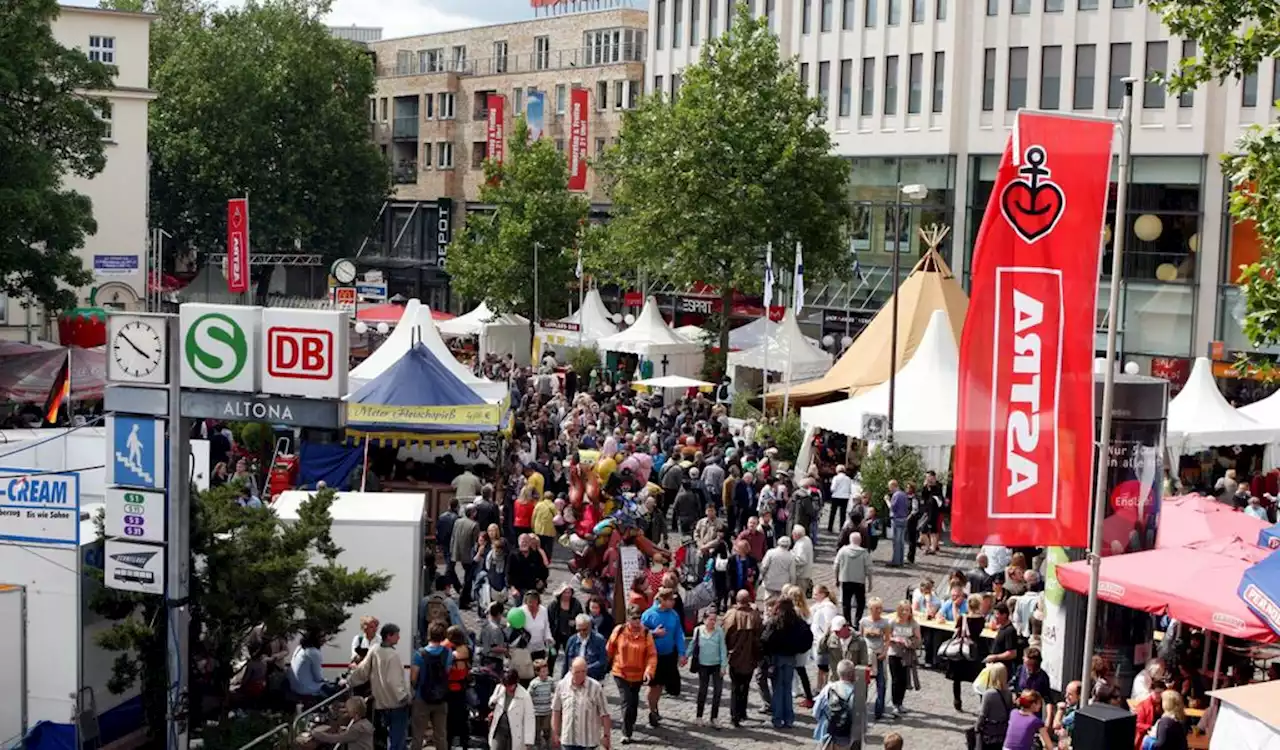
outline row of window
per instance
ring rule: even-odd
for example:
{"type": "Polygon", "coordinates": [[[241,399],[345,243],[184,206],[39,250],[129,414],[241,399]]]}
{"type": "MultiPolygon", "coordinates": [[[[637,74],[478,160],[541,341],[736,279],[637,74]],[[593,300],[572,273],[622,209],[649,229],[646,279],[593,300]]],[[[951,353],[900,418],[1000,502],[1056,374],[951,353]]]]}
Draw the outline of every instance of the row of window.
{"type": "MultiPolygon", "coordinates": [[[[862,3],[864,28],[875,28],[880,22],[880,0],[841,0],[841,30],[850,31],[856,28],[856,11],[858,3],[862,3]]],[[[806,36],[813,31],[813,2],[819,2],[819,28],[821,32],[831,32],[834,26],[835,0],[801,0],[802,6],[801,31],[806,36]]],[[[904,4],[909,7],[910,23],[924,23],[927,19],[928,0],[885,0],[886,11],[884,20],[887,25],[896,26],[902,22],[904,4]]],[[[933,0],[934,20],[943,20],[947,19],[948,0],[933,0]]]]}
{"type": "Polygon", "coordinates": [[[99,62],[110,65],[115,63],[115,37],[101,36],[94,35],[89,37],[88,51],[87,55],[92,62],[99,62]]]}
{"type": "MultiPolygon", "coordinates": [[[[1007,3],[1012,15],[1029,15],[1031,11],[1033,0],[986,0],[986,16],[999,16],[1000,8],[1007,3]]],[[[1048,13],[1060,13],[1065,11],[1066,0],[1043,0],[1043,12],[1048,13]]],[[[1078,10],[1085,11],[1091,11],[1100,9],[1100,0],[1076,0],[1078,10]]],[[[1135,0],[1110,0],[1112,9],[1130,9],[1136,6],[1135,0]]]]}
{"type": "MultiPolygon", "coordinates": [[[[551,37],[544,35],[534,37],[534,48],[531,60],[527,66],[516,65],[517,69],[538,71],[582,64],[593,65],[644,60],[645,30],[618,27],[585,31],[581,57],[575,49],[568,59],[553,59],[551,37]]],[[[406,50],[397,51],[397,75],[425,74],[450,71],[471,72],[474,65],[468,66],[467,45],[453,45],[447,57],[445,47],[420,50],[415,54],[406,50]]],[[[499,74],[510,71],[508,40],[497,40],[492,43],[492,58],[483,72],[499,74]]]]}
{"type": "MultiPolygon", "coordinates": [[[[419,117],[419,100],[422,120],[451,120],[456,118],[456,94],[452,92],[422,93],[420,101],[416,95],[394,97],[396,112],[391,112],[391,100],[387,97],[370,99],[370,122],[387,122],[393,115],[397,120],[419,117]],[[408,109],[401,110],[402,100],[408,109]]],[[[595,88],[595,107],[597,111],[632,109],[637,105],[642,84],[639,80],[598,81],[595,88]]],[[[569,85],[557,84],[552,97],[555,115],[562,116],[567,112],[569,85]]],[[[511,102],[513,113],[524,113],[527,93],[537,92],[536,87],[516,87],[512,89],[511,102]]],[[[473,120],[484,120],[487,116],[487,97],[490,91],[477,91],[474,95],[473,120]]]]}
{"type": "MultiPolygon", "coordinates": [[[[897,116],[900,104],[900,55],[885,56],[882,78],[877,79],[877,57],[862,58],[859,80],[858,114],[865,117],[875,115],[875,94],[878,82],[881,86],[882,115],[897,116]]],[[[906,108],[908,114],[921,114],[924,104],[925,57],[922,52],[907,55],[907,85],[906,108]]],[[[931,83],[929,106],[931,113],[942,113],[945,102],[945,82],[946,59],[944,51],[933,52],[931,69],[928,73],[931,83]]],[[[837,111],[839,117],[848,117],[853,115],[854,59],[839,60],[839,95],[837,111]]],[[[822,104],[821,114],[825,119],[829,114],[831,75],[831,62],[823,61],[818,63],[817,95],[822,104]]],[[[809,63],[800,63],[799,75],[808,86],[810,67],[809,63]]]]}
{"type": "MultiPolygon", "coordinates": [[[[450,141],[436,141],[433,146],[433,142],[423,142],[421,146],[420,163],[423,171],[433,167],[437,169],[452,169],[454,165],[454,143],[450,141]]],[[[476,169],[482,168],[484,161],[488,158],[486,141],[476,141],[471,144],[471,168],[476,169]]],[[[603,154],[610,141],[602,137],[596,137],[595,142],[595,153],[597,157],[603,154]]],[[[565,152],[566,144],[564,139],[555,139],[555,147],[561,154],[565,152]]],[[[612,143],[618,143],[616,137],[612,143]]]]}

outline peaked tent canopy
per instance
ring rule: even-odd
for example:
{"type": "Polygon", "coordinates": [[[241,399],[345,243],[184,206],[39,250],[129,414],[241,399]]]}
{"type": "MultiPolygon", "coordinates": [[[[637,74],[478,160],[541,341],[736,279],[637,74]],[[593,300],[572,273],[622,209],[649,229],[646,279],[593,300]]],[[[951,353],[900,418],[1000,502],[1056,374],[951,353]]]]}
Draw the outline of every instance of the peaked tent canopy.
{"type": "Polygon", "coordinates": [[[1168,403],[1167,436],[1169,446],[1173,455],[1184,455],[1220,446],[1238,445],[1271,444],[1280,440],[1280,427],[1272,427],[1256,421],[1230,405],[1217,388],[1208,358],[1198,357],[1195,362],[1187,382],[1180,393],[1168,403]]]}
{"type": "Polygon", "coordinates": [[[783,319],[771,332],[761,345],[742,351],[728,353],[727,362],[728,367],[741,367],[780,373],[782,378],[793,382],[801,382],[819,377],[831,367],[832,356],[814,344],[801,332],[793,310],[788,309],[783,319]]]}
{"type": "Polygon", "coordinates": [[[596,343],[599,350],[634,354],[654,362],[667,360],[666,372],[661,374],[696,376],[701,369],[703,358],[703,347],[683,337],[672,329],[660,315],[655,297],[649,297],[633,325],[617,334],[599,339],[596,343]]]}
{"type": "Polygon", "coordinates": [[[488,402],[457,377],[444,362],[424,343],[418,342],[394,364],[351,395],[348,400],[348,428],[358,433],[400,433],[423,434],[487,432],[497,430],[502,420],[502,406],[488,402]]]}
{"type": "Polygon", "coordinates": [[[695,343],[703,345],[710,343],[714,345],[715,341],[713,340],[715,336],[713,332],[696,325],[685,325],[674,328],[675,332],[687,339],[695,343]]]}
{"type": "Polygon", "coordinates": [[[411,299],[404,307],[404,313],[390,336],[366,359],[349,373],[350,386],[353,394],[393,366],[398,361],[418,342],[422,342],[454,376],[489,403],[498,403],[509,396],[506,383],[496,383],[476,375],[453,357],[437,330],[430,308],[422,304],[416,299],[411,299]]]}
{"type": "Polygon", "coordinates": [[[1235,538],[1247,541],[1259,539],[1268,527],[1268,523],[1207,497],[1193,494],[1164,500],[1160,507],[1160,518],[1156,541],[1156,548],[1181,547],[1196,543],[1235,538]]]}
{"type": "MultiPolygon", "coordinates": [[[[941,310],[935,310],[912,357],[897,375],[895,387],[894,439],[901,444],[920,447],[952,446],[956,441],[958,402],[958,349],[946,314],[941,310]]],[[[885,382],[862,394],[843,400],[801,409],[801,424],[805,426],[861,438],[863,414],[888,415],[889,385],[885,382]]]]}
{"type": "MultiPolygon", "coordinates": [[[[935,250],[929,249],[896,291],[899,303],[897,366],[901,368],[910,360],[920,343],[934,311],[940,310],[945,313],[955,341],[959,341],[968,304],[967,296],[947,264],[935,250]]],[[[888,380],[892,331],[892,299],[876,315],[824,377],[790,388],[791,403],[816,403],[846,394],[854,395],[888,380]]],[[[783,389],[775,389],[767,394],[768,399],[782,399],[783,389]]]]}
{"type": "MultiPolygon", "coordinates": [[[[582,346],[595,347],[600,339],[617,334],[618,328],[603,301],[598,290],[594,288],[586,292],[581,308],[570,315],[555,322],[572,326],[581,326],[581,336],[582,346]]],[[[557,346],[576,346],[579,340],[579,331],[573,330],[544,328],[540,324],[536,332],[537,338],[549,344],[557,346]]]]}
{"type": "Polygon", "coordinates": [[[499,314],[492,311],[484,301],[475,309],[461,316],[439,323],[437,327],[443,336],[477,336],[479,343],[479,351],[483,354],[512,355],[518,364],[528,364],[530,353],[530,331],[528,318],[512,313],[499,314]]]}

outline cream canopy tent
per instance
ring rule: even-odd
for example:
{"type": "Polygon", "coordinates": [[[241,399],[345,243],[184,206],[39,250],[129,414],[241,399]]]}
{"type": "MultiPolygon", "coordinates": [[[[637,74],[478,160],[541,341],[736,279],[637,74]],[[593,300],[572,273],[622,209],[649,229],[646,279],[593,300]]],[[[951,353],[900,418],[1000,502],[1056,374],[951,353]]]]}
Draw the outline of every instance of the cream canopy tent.
{"type": "MultiPolygon", "coordinates": [[[[945,262],[935,250],[929,249],[896,291],[899,299],[898,350],[897,362],[899,369],[911,359],[935,310],[943,310],[958,342],[968,304],[967,296],[945,262]]],[[[892,318],[891,303],[887,302],[844,354],[822,378],[790,388],[791,403],[815,403],[848,393],[853,396],[889,379],[892,318]]],[[[784,389],[776,388],[767,394],[768,399],[782,399],[784,389]]]]}
{"type": "Polygon", "coordinates": [[[703,346],[679,335],[661,318],[655,298],[649,297],[634,324],[619,333],[599,339],[596,343],[599,350],[635,354],[653,362],[656,374],[696,376],[702,367],[703,359],[703,346]],[[658,366],[665,359],[665,367],[658,366]]]}
{"type": "Polygon", "coordinates": [[[1209,746],[1210,750],[1280,750],[1280,682],[1268,681],[1243,686],[1213,691],[1209,695],[1220,702],[1209,746]]]}
{"type": "Polygon", "coordinates": [[[513,355],[518,364],[528,364],[530,355],[530,331],[528,319],[513,313],[498,314],[492,311],[485,301],[464,315],[438,323],[438,330],[444,337],[477,336],[479,344],[479,351],[483,354],[513,355]]]}
{"type": "MultiPolygon", "coordinates": [[[[581,326],[581,340],[583,346],[592,347],[601,339],[618,333],[618,328],[612,321],[612,317],[600,296],[599,291],[593,288],[586,293],[581,307],[572,314],[556,321],[571,326],[581,326]]],[[[575,330],[550,329],[539,326],[535,335],[543,345],[577,347],[579,340],[579,332],[575,330]]]]}
{"type": "Polygon", "coordinates": [[[366,359],[349,373],[349,387],[352,394],[388,369],[409,352],[415,342],[420,340],[454,375],[489,403],[497,403],[508,397],[508,389],[505,383],[494,382],[476,375],[468,368],[457,361],[443,341],[432,317],[430,308],[416,299],[411,299],[406,305],[401,319],[389,337],[366,359]]]}
{"type": "Polygon", "coordinates": [[[1167,436],[1170,452],[1176,455],[1184,455],[1219,446],[1238,445],[1271,444],[1280,440],[1280,427],[1270,427],[1274,422],[1263,423],[1256,421],[1230,405],[1218,389],[1213,377],[1211,364],[1207,358],[1201,357],[1196,359],[1188,380],[1181,392],[1168,403],[1167,436]]]}
{"type": "Polygon", "coordinates": [[[831,367],[832,356],[814,344],[802,334],[792,309],[788,309],[782,321],[773,330],[761,345],[746,350],[730,352],[727,357],[727,365],[731,368],[747,368],[780,373],[783,380],[802,382],[819,377],[831,367]]]}
{"type": "Polygon", "coordinates": [[[702,345],[713,342],[715,336],[714,332],[708,330],[695,325],[685,325],[674,328],[675,332],[687,339],[695,343],[702,345]]]}
{"type": "MultiPolygon", "coordinates": [[[[900,444],[919,447],[953,446],[956,441],[958,405],[958,348],[949,322],[944,311],[935,310],[912,357],[897,374],[895,389],[894,440],[900,444]]],[[[845,400],[801,409],[802,426],[862,438],[862,419],[864,414],[888,415],[889,384],[885,382],[864,393],[845,400]]]]}

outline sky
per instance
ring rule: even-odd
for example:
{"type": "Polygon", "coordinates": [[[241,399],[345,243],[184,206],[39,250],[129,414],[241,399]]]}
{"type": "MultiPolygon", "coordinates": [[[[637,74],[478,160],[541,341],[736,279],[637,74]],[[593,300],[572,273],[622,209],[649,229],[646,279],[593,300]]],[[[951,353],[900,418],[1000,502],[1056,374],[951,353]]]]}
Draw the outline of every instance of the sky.
{"type": "MultiPolygon", "coordinates": [[[[332,13],[328,20],[329,25],[357,25],[383,28],[383,38],[390,38],[457,29],[502,22],[525,20],[533,17],[533,11],[528,0],[334,0],[332,13]]],[[[98,0],[60,0],[66,5],[98,5],[98,0]]],[[[221,5],[238,5],[238,0],[217,0],[221,5]]],[[[646,0],[631,0],[636,7],[646,7],[646,0]]]]}

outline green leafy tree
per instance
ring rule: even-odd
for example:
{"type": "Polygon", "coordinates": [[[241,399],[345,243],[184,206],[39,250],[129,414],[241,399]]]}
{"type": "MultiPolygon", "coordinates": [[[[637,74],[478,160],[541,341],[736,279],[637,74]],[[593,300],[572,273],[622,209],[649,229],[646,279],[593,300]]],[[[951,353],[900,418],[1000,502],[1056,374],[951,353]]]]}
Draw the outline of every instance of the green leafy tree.
{"type": "Polygon", "coordinates": [[[50,26],[60,11],[56,0],[1,0],[0,5],[0,141],[0,292],[55,311],[76,305],[75,288],[92,283],[92,275],[84,269],[75,251],[98,229],[90,199],[65,184],[68,178],[91,178],[101,172],[105,164],[102,140],[106,100],[91,94],[112,88],[113,68],[89,60],[83,52],[58,44],[50,26]]]}
{"type": "MultiPolygon", "coordinates": [[[[232,676],[231,664],[245,646],[250,630],[261,624],[269,635],[289,636],[309,629],[329,636],[339,631],[352,609],[388,587],[391,577],[379,571],[349,570],[337,563],[342,551],[331,539],[333,489],[322,490],[300,506],[298,522],[283,524],[271,508],[242,508],[237,502],[238,487],[230,485],[203,493],[193,503],[191,542],[194,564],[191,579],[192,644],[212,660],[214,695],[201,692],[194,682],[188,705],[222,704],[232,676]]],[[[149,726],[154,734],[164,728],[166,704],[166,622],[161,598],[103,589],[96,593],[91,604],[96,613],[118,622],[100,636],[100,645],[117,653],[110,688],[117,693],[140,683],[149,726]]],[[[198,732],[203,722],[191,721],[192,729],[198,732]]]]}
{"type": "MultiPolygon", "coordinates": [[[[1280,343],[1280,130],[1275,122],[1249,128],[1237,143],[1233,152],[1222,157],[1224,171],[1233,187],[1228,206],[1235,220],[1255,222],[1261,248],[1260,261],[1241,269],[1229,269],[1232,278],[1238,278],[1247,302],[1243,331],[1255,347],[1269,347],[1280,343]]],[[[1219,82],[1255,73],[1261,60],[1274,57],[1280,46],[1280,17],[1274,0],[1148,0],[1173,35],[1196,41],[1196,57],[1182,60],[1164,79],[1173,93],[1191,92],[1205,82],[1219,82]]]]}
{"type": "Polygon", "coordinates": [[[862,488],[868,495],[879,516],[884,519],[888,518],[888,510],[885,501],[890,480],[896,479],[903,488],[910,482],[915,482],[918,486],[922,484],[926,470],[921,455],[915,448],[894,443],[880,443],[865,458],[860,467],[860,480],[862,488]]]}
{"type": "MultiPolygon", "coordinates": [[[[703,46],[700,61],[684,71],[683,84],[674,100],[652,95],[625,116],[619,144],[607,151],[597,166],[613,200],[613,218],[608,228],[611,241],[592,256],[590,266],[604,275],[626,276],[638,271],[683,287],[699,281],[717,286],[728,309],[733,290],[761,291],[765,247],[773,244],[776,278],[790,280],[796,245],[802,246],[805,275],[810,284],[851,268],[846,236],[848,161],[831,153],[831,140],[823,125],[821,101],[809,97],[792,60],[780,57],[777,37],[768,30],[766,18],[753,19],[746,5],[739,2],[731,29],[703,46]]],[[[727,351],[728,326],[721,319],[720,348],[727,351]]]]}
{"type": "MultiPolygon", "coordinates": [[[[369,136],[368,101],[374,90],[374,69],[368,55],[360,47],[333,37],[320,19],[329,8],[329,0],[250,0],[243,7],[215,11],[203,0],[144,0],[141,7],[161,13],[152,49],[153,83],[160,96],[151,107],[152,221],[174,235],[176,246],[208,252],[226,243],[226,199],[246,195],[250,198],[253,251],[260,253],[292,252],[296,248],[333,257],[352,253],[366,235],[390,188],[387,163],[369,136]]],[[[118,5],[137,4],[140,0],[111,0],[118,5]]]]}
{"type": "Polygon", "coordinates": [[[589,213],[589,204],[584,196],[567,191],[568,168],[566,159],[548,138],[530,141],[527,123],[519,116],[508,136],[504,161],[487,160],[484,168],[486,183],[480,194],[480,201],[496,206],[493,212],[473,212],[467,215],[465,228],[451,245],[446,264],[453,288],[464,297],[484,301],[497,313],[513,312],[525,315],[536,325],[538,312],[534,310],[535,256],[539,311],[563,310],[575,285],[576,247],[589,213]]]}

